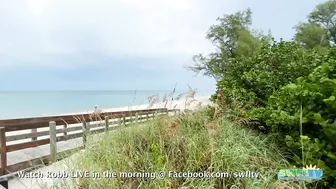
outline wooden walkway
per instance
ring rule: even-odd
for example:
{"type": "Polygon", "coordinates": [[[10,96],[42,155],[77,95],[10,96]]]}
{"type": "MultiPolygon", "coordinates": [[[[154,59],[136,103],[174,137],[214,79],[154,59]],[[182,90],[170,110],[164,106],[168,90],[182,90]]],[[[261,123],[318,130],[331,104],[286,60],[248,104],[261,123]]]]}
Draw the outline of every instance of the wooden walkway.
{"type": "Polygon", "coordinates": [[[50,164],[66,157],[77,151],[85,145],[87,140],[94,141],[98,141],[102,133],[117,129],[120,127],[130,125],[134,123],[138,124],[153,118],[157,115],[170,114],[178,112],[180,110],[167,110],[166,108],[156,109],[117,112],[106,112],[93,116],[103,118],[99,120],[93,119],[92,114],[78,115],[54,116],[22,119],[0,120],[0,142],[1,162],[0,183],[3,187],[8,188],[8,179],[16,175],[17,171],[29,169],[38,166],[50,164]],[[21,130],[31,131],[31,133],[10,134],[21,130]]]}

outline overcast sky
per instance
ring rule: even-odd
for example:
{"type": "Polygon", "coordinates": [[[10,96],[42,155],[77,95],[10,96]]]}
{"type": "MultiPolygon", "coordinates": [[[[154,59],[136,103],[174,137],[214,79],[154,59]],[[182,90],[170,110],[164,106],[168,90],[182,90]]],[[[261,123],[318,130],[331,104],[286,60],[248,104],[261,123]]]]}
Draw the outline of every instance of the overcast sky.
{"type": "Polygon", "coordinates": [[[251,7],[253,14],[253,28],[266,31],[270,29],[275,38],[291,39],[294,33],[292,28],[300,21],[305,21],[306,17],[321,0],[195,0],[66,0],[27,0],[23,1],[5,0],[0,0],[0,90],[57,90],[80,89],[84,90],[101,89],[128,89],[133,90],[150,89],[171,89],[177,81],[179,88],[186,88],[188,84],[201,90],[215,90],[215,80],[200,75],[194,78],[194,73],[185,70],[184,66],[192,63],[192,55],[199,53],[210,53],[213,49],[212,44],[205,39],[205,35],[209,27],[216,22],[217,17],[251,7]]]}

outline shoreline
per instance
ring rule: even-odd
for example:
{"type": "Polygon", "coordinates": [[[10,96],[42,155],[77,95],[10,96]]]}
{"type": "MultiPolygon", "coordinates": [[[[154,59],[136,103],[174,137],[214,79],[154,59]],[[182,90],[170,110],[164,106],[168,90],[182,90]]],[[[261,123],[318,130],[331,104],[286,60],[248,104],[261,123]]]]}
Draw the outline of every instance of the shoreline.
{"type": "MultiPolygon", "coordinates": [[[[149,104],[144,104],[128,106],[118,107],[113,108],[101,109],[102,113],[106,112],[121,111],[141,110],[146,109],[160,108],[164,108],[165,107],[165,103],[161,102],[160,103],[156,103],[151,107],[149,107],[149,104]]],[[[200,102],[202,106],[212,103],[209,101],[210,96],[202,96],[200,97],[195,97],[194,99],[195,101],[191,103],[190,104],[187,108],[190,109],[195,109],[200,102]]],[[[187,100],[183,99],[184,100],[179,100],[167,101],[166,108],[171,109],[178,109],[183,110],[187,100]]],[[[85,112],[81,112],[66,114],[60,114],[63,115],[84,114],[90,113],[94,113],[94,111],[87,111],[85,112]]]]}
{"type": "MultiPolygon", "coordinates": [[[[101,113],[108,112],[126,111],[139,110],[147,109],[160,108],[164,108],[165,106],[166,105],[162,102],[158,102],[160,103],[156,103],[151,107],[149,107],[149,104],[144,104],[118,107],[101,109],[101,113]]],[[[207,105],[213,103],[209,101],[210,96],[201,96],[199,97],[195,97],[194,99],[195,101],[190,103],[187,107],[187,109],[195,109],[200,102],[202,106],[207,105]]],[[[183,99],[170,101],[172,100],[167,101],[167,103],[166,108],[171,109],[178,109],[182,110],[186,109],[185,104],[186,104],[186,100],[184,97],[183,99]]],[[[41,116],[33,116],[36,117],[41,117],[58,116],[77,115],[94,113],[94,111],[85,111],[81,112],[75,112],[71,113],[59,114],[54,115],[50,114],[41,116]]],[[[23,117],[23,119],[26,118],[31,118],[29,117],[23,117]]],[[[16,119],[22,119],[20,118],[13,118],[16,119]]]]}
{"type": "MultiPolygon", "coordinates": [[[[190,105],[186,108],[190,110],[194,110],[200,107],[202,107],[213,103],[209,101],[210,96],[204,96],[202,97],[196,97],[194,98],[195,102],[190,103],[190,105]]],[[[118,107],[114,108],[102,109],[102,112],[109,112],[126,111],[137,110],[148,109],[149,104],[142,104],[142,105],[118,107]]],[[[185,110],[186,99],[184,98],[179,100],[169,101],[167,103],[166,108],[171,109],[178,109],[181,111],[185,110]]],[[[78,115],[92,113],[95,111],[87,111],[85,112],[81,112],[62,114],[53,115],[37,116],[33,117],[15,118],[13,119],[20,119],[31,118],[42,117],[57,116],[74,115],[78,115]]],[[[6,136],[10,136],[15,135],[31,133],[31,129],[27,129],[25,130],[6,132],[6,136]]],[[[153,105],[151,108],[164,108],[165,104],[161,102],[153,105]]],[[[29,141],[31,139],[21,139],[23,140],[8,142],[8,144],[13,144],[20,143],[25,141],[29,141]]],[[[49,129],[48,127],[44,128],[39,128],[38,127],[37,132],[50,130],[49,129]]],[[[72,124],[68,127],[72,127],[76,126],[76,124],[72,124]]],[[[45,136],[43,137],[39,137],[41,140],[49,136],[45,136]]]]}
{"type": "MultiPolygon", "coordinates": [[[[125,106],[121,106],[101,109],[102,112],[124,111],[139,110],[145,109],[164,108],[165,104],[161,101],[156,103],[151,107],[147,107],[150,105],[149,104],[148,102],[137,104],[133,104],[125,106]]],[[[53,113],[55,114],[44,113],[39,115],[27,116],[21,116],[4,118],[0,118],[0,120],[24,119],[31,118],[58,116],[76,115],[85,114],[89,114],[94,113],[94,106],[93,106],[91,111],[89,110],[84,111],[80,111],[65,113],[53,113]]],[[[178,109],[182,110],[186,108],[185,106],[186,98],[184,97],[178,100],[168,100],[166,106],[166,108],[171,109],[178,109]]],[[[210,95],[208,96],[198,96],[194,98],[195,101],[191,103],[190,104],[187,108],[190,109],[195,109],[199,102],[203,105],[209,104],[213,103],[209,101],[210,95]]],[[[98,103],[98,108],[100,111],[99,105],[98,103]]],[[[187,100],[190,101],[190,99],[187,100]]]]}
{"type": "Polygon", "coordinates": [[[92,112],[95,105],[99,105],[98,109],[102,109],[106,110],[113,109],[120,109],[124,110],[131,109],[147,108],[147,105],[157,98],[162,102],[166,96],[171,102],[171,97],[167,97],[172,94],[175,102],[177,97],[184,101],[185,96],[193,95],[197,98],[206,96],[207,97],[212,95],[212,92],[208,92],[197,91],[195,94],[194,91],[186,91],[182,92],[176,91],[173,93],[169,90],[165,91],[155,90],[147,92],[143,90],[139,90],[135,92],[128,91],[124,92],[113,91],[101,92],[93,91],[94,93],[83,92],[73,94],[69,92],[61,93],[56,93],[57,91],[49,94],[47,93],[42,93],[34,92],[37,94],[19,93],[13,95],[9,94],[3,94],[0,92],[2,103],[0,109],[0,120],[19,119],[33,117],[41,117],[63,115],[92,112]]]}

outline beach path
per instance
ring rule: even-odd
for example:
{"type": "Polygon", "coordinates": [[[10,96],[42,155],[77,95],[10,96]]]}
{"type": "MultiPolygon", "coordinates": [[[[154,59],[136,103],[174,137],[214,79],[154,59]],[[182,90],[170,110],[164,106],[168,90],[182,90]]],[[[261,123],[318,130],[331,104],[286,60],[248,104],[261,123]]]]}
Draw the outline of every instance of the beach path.
{"type": "MultiPolygon", "coordinates": [[[[17,151],[7,153],[8,165],[12,165],[17,163],[34,159],[44,156],[50,155],[50,144],[40,146],[17,151]]],[[[43,183],[46,183],[50,187],[55,180],[56,179],[38,178],[20,178],[16,176],[10,178],[8,182],[9,188],[21,189],[32,188],[42,188],[43,183]]],[[[65,170],[69,164],[69,159],[74,158],[76,154],[50,165],[39,168],[30,172],[41,172],[45,173],[50,172],[55,172],[65,170]]],[[[66,151],[83,146],[83,141],[82,137],[78,137],[80,138],[71,139],[64,141],[57,142],[57,152],[62,152],[66,151]]],[[[202,103],[202,106],[210,104],[209,97],[197,97],[190,105],[189,103],[188,109],[197,109],[202,103]]],[[[184,99],[179,101],[174,101],[172,108],[177,109],[183,110],[186,108],[184,99]]],[[[105,110],[103,111],[116,111],[129,110],[129,107],[124,107],[122,108],[116,108],[105,110]]],[[[91,136],[91,141],[95,142],[101,138],[101,134],[98,134],[91,136]]],[[[149,105],[140,105],[142,106],[132,107],[133,110],[138,109],[146,109],[149,105]]],[[[164,104],[154,105],[153,109],[154,108],[163,108],[164,104]]],[[[113,131],[118,131],[117,129],[113,131]]]]}

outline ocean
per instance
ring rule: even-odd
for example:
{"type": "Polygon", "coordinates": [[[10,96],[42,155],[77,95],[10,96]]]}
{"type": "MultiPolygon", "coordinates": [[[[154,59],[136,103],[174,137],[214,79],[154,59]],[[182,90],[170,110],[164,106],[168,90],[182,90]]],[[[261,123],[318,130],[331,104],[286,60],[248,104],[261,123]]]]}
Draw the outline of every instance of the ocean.
{"type": "MultiPolygon", "coordinates": [[[[0,91],[0,119],[6,119],[28,117],[45,116],[80,112],[93,111],[95,105],[98,105],[99,109],[113,108],[142,105],[144,104],[148,104],[148,97],[157,94],[162,102],[162,100],[165,94],[171,93],[171,91],[167,90],[112,90],[86,91],[81,91],[0,91]]],[[[198,91],[194,97],[209,96],[215,92],[212,91],[198,91]]],[[[175,98],[180,94],[187,91],[176,91],[174,94],[175,98]]]]}

